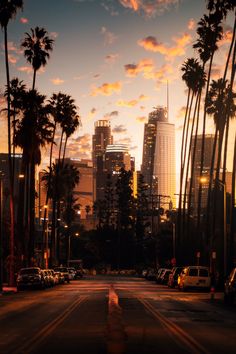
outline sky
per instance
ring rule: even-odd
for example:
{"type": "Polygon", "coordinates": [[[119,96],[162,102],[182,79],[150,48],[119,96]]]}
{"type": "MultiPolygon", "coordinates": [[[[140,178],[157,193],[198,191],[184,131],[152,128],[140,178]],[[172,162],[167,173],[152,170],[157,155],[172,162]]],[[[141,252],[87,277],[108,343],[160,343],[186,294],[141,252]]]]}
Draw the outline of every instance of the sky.
{"type": "MultiPolygon", "coordinates": [[[[92,135],[94,131],[94,123],[100,119],[110,119],[114,143],[127,143],[131,154],[136,160],[136,169],[141,168],[144,124],[148,120],[148,114],[157,106],[167,106],[167,80],[169,88],[169,121],[175,124],[176,132],[176,147],[177,177],[179,170],[179,158],[184,109],[186,102],[186,88],[181,78],[181,66],[186,59],[197,55],[192,46],[196,39],[196,24],[207,10],[205,0],[42,0],[25,0],[23,12],[19,12],[14,20],[9,23],[8,31],[10,70],[11,78],[18,77],[31,87],[32,83],[32,70],[24,57],[20,44],[26,33],[36,26],[44,27],[55,41],[54,48],[47,65],[37,74],[36,88],[48,97],[60,91],[70,95],[74,98],[80,114],[82,125],[69,142],[67,153],[68,157],[91,158],[92,135]]],[[[224,25],[225,33],[214,62],[214,78],[219,78],[224,64],[232,27],[232,19],[230,16],[224,25]]],[[[4,60],[3,32],[0,32],[0,89],[2,93],[6,82],[4,60]]],[[[0,117],[0,151],[6,151],[6,134],[2,134],[5,128],[4,117],[0,117]]],[[[230,135],[228,169],[232,170],[232,137],[230,135]]],[[[213,132],[213,119],[208,119],[207,132],[213,132]]],[[[43,162],[47,163],[47,152],[43,151],[43,162]]]]}

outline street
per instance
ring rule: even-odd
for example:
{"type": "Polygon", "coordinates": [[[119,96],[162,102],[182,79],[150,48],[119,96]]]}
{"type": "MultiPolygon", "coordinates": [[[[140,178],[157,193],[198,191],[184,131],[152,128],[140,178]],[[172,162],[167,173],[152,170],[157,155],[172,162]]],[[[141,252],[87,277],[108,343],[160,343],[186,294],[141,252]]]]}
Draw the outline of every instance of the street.
{"type": "Polygon", "coordinates": [[[60,285],[53,288],[40,291],[22,291],[16,294],[0,296],[0,354],[46,354],[61,353],[72,354],[77,353],[86,354],[125,353],[129,354],[176,353],[223,353],[228,354],[236,352],[236,308],[224,305],[221,299],[223,294],[216,294],[216,299],[210,303],[210,293],[182,292],[135,277],[96,276],[70,282],[70,284],[60,285]]]}

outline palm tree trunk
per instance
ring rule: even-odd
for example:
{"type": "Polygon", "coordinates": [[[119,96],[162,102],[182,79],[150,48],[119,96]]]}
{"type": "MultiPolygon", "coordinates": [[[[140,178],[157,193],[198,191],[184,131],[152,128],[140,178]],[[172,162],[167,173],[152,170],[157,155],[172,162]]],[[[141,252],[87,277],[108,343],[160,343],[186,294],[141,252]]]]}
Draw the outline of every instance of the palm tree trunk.
{"type": "Polygon", "coordinates": [[[35,90],[36,76],[36,70],[34,69],[33,73],[33,77],[32,90],[35,90]]]}
{"type": "Polygon", "coordinates": [[[58,167],[60,164],[61,155],[62,145],[63,139],[64,131],[62,130],[60,141],[59,149],[58,160],[58,167]]]}
{"type": "Polygon", "coordinates": [[[231,201],[231,209],[230,211],[231,215],[231,219],[230,238],[230,248],[229,246],[230,254],[230,269],[233,268],[234,262],[234,260],[236,256],[236,252],[235,233],[236,226],[235,215],[235,194],[236,188],[235,184],[236,174],[236,137],[235,135],[234,146],[234,152],[233,163],[232,182],[231,201]]]}
{"type": "Polygon", "coordinates": [[[186,108],[185,113],[183,131],[182,135],[181,150],[181,158],[180,177],[180,186],[179,195],[178,210],[177,229],[178,239],[180,239],[181,232],[182,214],[182,196],[183,178],[183,154],[184,148],[185,132],[187,121],[189,105],[190,95],[190,90],[189,88],[188,92],[186,108]]]}
{"type": "MultiPolygon", "coordinates": [[[[201,98],[201,90],[200,90],[197,96],[196,103],[197,115],[195,131],[194,135],[194,139],[192,156],[191,163],[190,180],[189,189],[188,206],[188,210],[187,229],[187,234],[189,234],[190,218],[191,211],[192,197],[193,179],[195,164],[196,152],[197,142],[197,138],[199,123],[200,112],[201,98]]],[[[192,140],[189,148],[188,165],[191,157],[191,152],[192,140]]],[[[186,187],[187,185],[187,178],[186,180],[186,187]]],[[[194,115],[194,119],[195,121],[195,117],[194,115]]],[[[192,134],[193,136],[193,131],[192,134]]]]}
{"type": "Polygon", "coordinates": [[[34,255],[35,227],[35,164],[34,157],[32,157],[32,159],[30,167],[30,181],[29,186],[30,184],[29,207],[29,226],[28,224],[29,230],[29,263],[32,267],[34,265],[33,263],[34,255]]]}
{"type": "MultiPolygon", "coordinates": [[[[214,55],[214,51],[211,55],[210,60],[208,73],[206,89],[205,97],[204,112],[203,119],[202,138],[201,154],[200,173],[200,178],[201,178],[203,170],[204,164],[205,143],[205,139],[206,121],[206,101],[208,94],[209,89],[211,72],[213,59],[214,55]]],[[[197,221],[197,225],[198,235],[200,232],[200,223],[201,209],[202,189],[202,185],[199,180],[198,198],[198,202],[197,221]]],[[[203,71],[204,69],[204,64],[203,66],[203,71]]]]}
{"type": "MultiPolygon", "coordinates": [[[[192,92],[192,94],[189,107],[187,118],[186,128],[186,132],[185,137],[183,137],[185,141],[184,140],[183,157],[183,163],[181,167],[181,175],[180,188],[181,202],[182,204],[182,196],[184,184],[184,175],[187,174],[187,171],[185,171],[186,161],[186,156],[188,143],[189,135],[189,128],[191,115],[192,107],[194,96],[194,92],[192,92]]],[[[183,231],[184,233],[183,227],[184,223],[185,205],[186,201],[186,197],[184,194],[184,199],[183,206],[180,206],[180,230],[179,228],[180,234],[178,235],[180,235],[179,239],[183,238],[183,231]]]]}
{"type": "Polygon", "coordinates": [[[230,113],[230,102],[231,102],[233,86],[235,74],[235,67],[236,47],[236,42],[234,45],[234,48],[232,60],[232,65],[231,78],[229,88],[229,93],[226,110],[226,126],[225,141],[224,150],[223,169],[223,173],[222,180],[224,184],[225,182],[226,173],[227,157],[228,137],[229,133],[229,129],[230,113]]]}
{"type": "Polygon", "coordinates": [[[5,56],[6,75],[7,81],[7,110],[8,132],[8,166],[10,186],[10,250],[9,273],[9,284],[10,286],[14,285],[14,239],[15,235],[14,228],[14,206],[13,183],[12,165],[11,150],[11,128],[10,105],[10,76],[9,72],[8,51],[7,26],[4,26],[4,34],[5,56]]]}
{"type": "MultiPolygon", "coordinates": [[[[53,148],[55,136],[56,128],[56,122],[54,128],[53,132],[51,145],[50,150],[49,168],[48,186],[46,197],[45,205],[48,206],[49,198],[49,191],[51,187],[52,169],[52,160],[53,148]]],[[[45,234],[46,224],[47,208],[44,208],[43,224],[42,227],[42,238],[44,244],[44,238],[45,234]]]]}
{"type": "Polygon", "coordinates": [[[68,137],[67,135],[66,137],[64,145],[64,148],[62,162],[62,167],[64,164],[65,154],[67,145],[68,137]]]}

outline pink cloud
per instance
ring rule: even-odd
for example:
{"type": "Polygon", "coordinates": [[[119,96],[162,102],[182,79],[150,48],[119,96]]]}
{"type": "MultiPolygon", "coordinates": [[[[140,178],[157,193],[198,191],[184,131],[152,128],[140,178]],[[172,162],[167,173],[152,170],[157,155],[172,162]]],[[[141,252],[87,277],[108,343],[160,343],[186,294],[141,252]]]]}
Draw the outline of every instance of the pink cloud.
{"type": "Polygon", "coordinates": [[[103,35],[104,39],[104,45],[110,45],[114,43],[114,42],[117,38],[117,36],[113,33],[108,30],[104,25],[101,29],[100,33],[103,35]]]}
{"type": "Polygon", "coordinates": [[[53,78],[49,80],[55,85],[60,85],[64,83],[65,81],[64,80],[59,78],[58,76],[57,78],[53,78]]]}
{"type": "Polygon", "coordinates": [[[23,25],[24,24],[28,23],[30,21],[26,18],[22,17],[21,16],[20,21],[23,25]]]}

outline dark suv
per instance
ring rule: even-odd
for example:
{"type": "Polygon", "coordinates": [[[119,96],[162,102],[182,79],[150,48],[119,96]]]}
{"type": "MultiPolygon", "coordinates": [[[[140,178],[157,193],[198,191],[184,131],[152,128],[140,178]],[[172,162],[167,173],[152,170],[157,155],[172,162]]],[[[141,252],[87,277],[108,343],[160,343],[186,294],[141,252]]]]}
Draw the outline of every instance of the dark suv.
{"type": "Polygon", "coordinates": [[[30,288],[36,287],[42,289],[46,288],[45,287],[45,281],[43,273],[40,268],[36,267],[31,267],[27,268],[21,268],[17,276],[17,289],[20,290],[27,287],[30,288]]]}
{"type": "Polygon", "coordinates": [[[228,278],[226,279],[224,287],[224,299],[226,303],[233,304],[235,300],[236,286],[236,268],[233,268],[233,269],[230,274],[228,278]]]}

